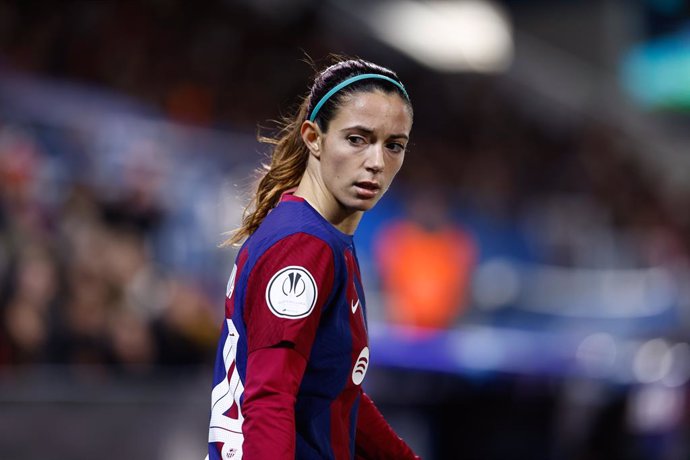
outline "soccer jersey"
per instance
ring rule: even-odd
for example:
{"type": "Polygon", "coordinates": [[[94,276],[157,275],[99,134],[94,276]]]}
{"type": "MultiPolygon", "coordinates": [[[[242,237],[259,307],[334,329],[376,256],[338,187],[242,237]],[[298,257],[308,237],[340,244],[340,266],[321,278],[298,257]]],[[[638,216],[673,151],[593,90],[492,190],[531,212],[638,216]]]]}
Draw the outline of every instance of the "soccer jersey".
{"type": "Polygon", "coordinates": [[[209,437],[209,460],[249,458],[350,459],[368,449],[386,447],[392,458],[414,458],[408,447],[392,432],[361,388],[369,363],[365,300],[352,236],[341,233],[301,198],[286,193],[277,207],[272,210],[240,250],[227,287],[224,322],[216,358],[209,437]],[[367,433],[362,428],[363,421],[378,433],[367,433]],[[361,404],[363,409],[358,424],[358,414],[361,404]],[[363,441],[356,446],[355,437],[363,441]]]}

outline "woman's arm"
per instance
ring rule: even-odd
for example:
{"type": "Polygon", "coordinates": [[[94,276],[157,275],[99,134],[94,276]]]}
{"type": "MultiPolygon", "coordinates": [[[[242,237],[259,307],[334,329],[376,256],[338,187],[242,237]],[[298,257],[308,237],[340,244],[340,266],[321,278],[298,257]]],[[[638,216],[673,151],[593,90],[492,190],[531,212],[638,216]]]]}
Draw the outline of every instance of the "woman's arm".
{"type": "Polygon", "coordinates": [[[393,430],[376,407],[371,399],[362,390],[356,429],[356,460],[396,460],[419,459],[410,448],[393,430]]]}
{"type": "Polygon", "coordinates": [[[247,361],[242,404],[243,458],[249,460],[278,460],[295,458],[295,402],[318,327],[322,309],[334,283],[334,260],[332,251],[326,243],[311,235],[296,233],[280,240],[264,252],[253,268],[247,280],[244,315],[247,338],[247,361]]]}
{"type": "Polygon", "coordinates": [[[290,347],[278,346],[280,347],[259,349],[248,355],[247,376],[244,397],[244,429],[243,458],[249,460],[293,460],[295,456],[295,420],[294,407],[298,390],[306,365],[306,360],[300,354],[290,347]]]}

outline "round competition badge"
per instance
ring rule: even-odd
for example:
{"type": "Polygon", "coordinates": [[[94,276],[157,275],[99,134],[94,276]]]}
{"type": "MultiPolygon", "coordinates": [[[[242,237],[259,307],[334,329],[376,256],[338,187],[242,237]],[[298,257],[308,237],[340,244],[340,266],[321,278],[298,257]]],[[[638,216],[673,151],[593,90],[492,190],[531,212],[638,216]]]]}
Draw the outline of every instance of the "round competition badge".
{"type": "Polygon", "coordinates": [[[266,291],[266,301],[272,313],[281,318],[294,319],[302,318],[308,316],[314,308],[317,297],[317,287],[314,278],[305,268],[298,266],[288,266],[278,271],[271,279],[268,284],[266,291]]]}

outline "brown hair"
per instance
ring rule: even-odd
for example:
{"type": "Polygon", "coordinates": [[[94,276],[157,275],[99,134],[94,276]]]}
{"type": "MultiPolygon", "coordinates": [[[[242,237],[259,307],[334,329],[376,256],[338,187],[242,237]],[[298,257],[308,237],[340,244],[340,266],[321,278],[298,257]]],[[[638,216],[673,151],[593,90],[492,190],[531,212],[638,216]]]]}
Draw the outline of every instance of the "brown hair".
{"type": "MultiPolygon", "coordinates": [[[[344,80],[357,75],[367,73],[381,74],[400,82],[396,74],[390,70],[361,59],[346,59],[338,62],[317,73],[308,95],[304,97],[297,111],[291,116],[285,117],[279,125],[279,130],[276,137],[258,136],[259,141],[273,146],[270,164],[264,164],[257,171],[260,176],[256,192],[244,212],[242,224],[221,246],[236,245],[252,234],[259,226],[268,213],[277,205],[281,195],[286,191],[298,186],[306,169],[309,156],[309,151],[301,136],[301,126],[321,98],[332,88],[344,80]]],[[[351,84],[334,95],[321,107],[315,120],[323,132],[327,132],[329,123],[346,98],[356,92],[365,92],[379,90],[389,93],[396,92],[406,101],[411,111],[411,104],[406,93],[393,83],[379,79],[367,79],[351,84]]]]}

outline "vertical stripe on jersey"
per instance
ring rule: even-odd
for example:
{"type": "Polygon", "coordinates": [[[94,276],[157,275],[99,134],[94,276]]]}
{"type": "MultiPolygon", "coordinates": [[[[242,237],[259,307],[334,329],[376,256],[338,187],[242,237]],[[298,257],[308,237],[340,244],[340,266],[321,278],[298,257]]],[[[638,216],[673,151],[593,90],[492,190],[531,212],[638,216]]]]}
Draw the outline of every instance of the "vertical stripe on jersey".
{"type": "MultiPolygon", "coordinates": [[[[354,435],[356,423],[356,415],[357,400],[360,393],[360,384],[356,384],[353,379],[354,372],[363,349],[369,344],[364,319],[364,298],[357,263],[351,251],[345,249],[344,254],[347,273],[347,283],[345,287],[345,304],[343,309],[339,314],[346,316],[344,323],[349,324],[351,340],[350,365],[346,381],[342,391],[339,395],[331,404],[330,410],[331,414],[330,421],[331,441],[333,452],[338,453],[336,459],[352,458],[354,451],[354,435]]],[[[368,360],[365,365],[368,367],[368,360]]]]}

